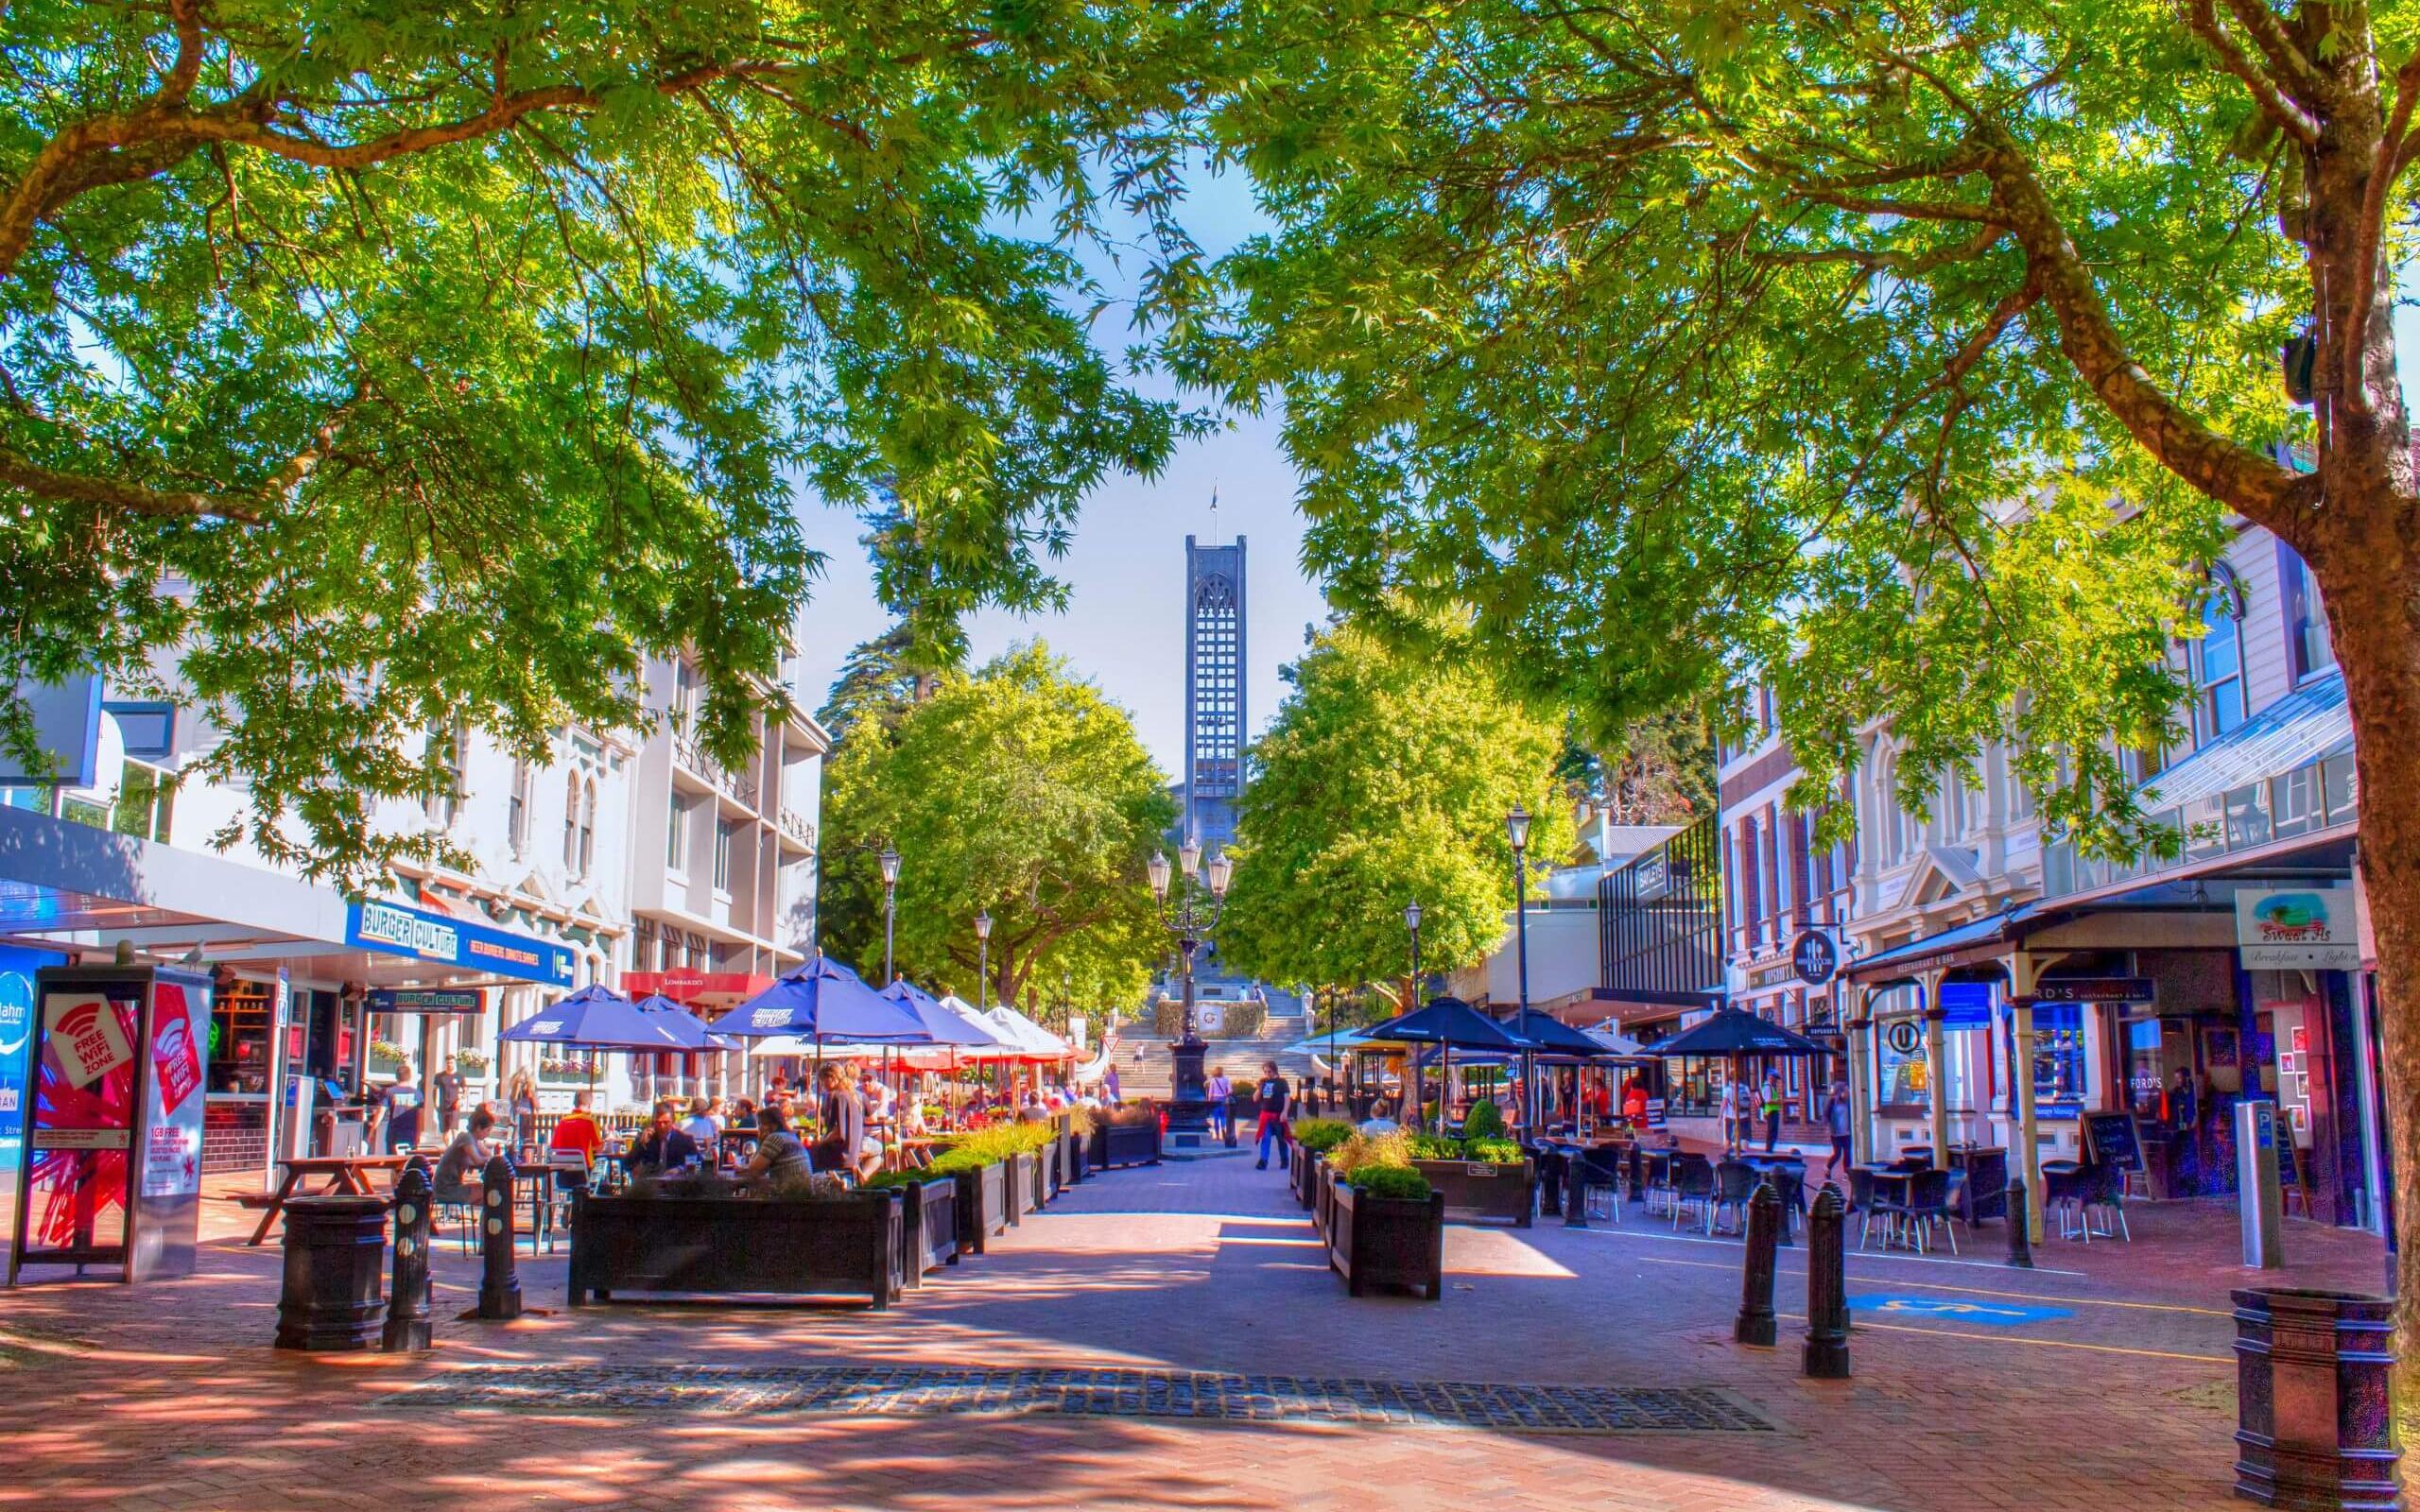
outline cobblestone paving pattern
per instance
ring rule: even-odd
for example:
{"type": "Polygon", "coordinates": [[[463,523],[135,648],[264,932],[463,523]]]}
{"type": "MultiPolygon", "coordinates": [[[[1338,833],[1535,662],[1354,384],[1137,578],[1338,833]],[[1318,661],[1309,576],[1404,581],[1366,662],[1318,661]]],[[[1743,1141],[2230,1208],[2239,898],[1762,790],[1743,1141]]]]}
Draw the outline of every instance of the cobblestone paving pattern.
{"type": "Polygon", "coordinates": [[[603,1411],[842,1415],[1041,1414],[1378,1426],[1476,1428],[1524,1433],[1770,1432],[1773,1424],[1731,1392],[1706,1387],[1631,1388],[1374,1380],[1109,1368],[1002,1370],[910,1368],[654,1366],[487,1366],[453,1371],[380,1400],[383,1407],[526,1409],[571,1413],[603,1411]]]}

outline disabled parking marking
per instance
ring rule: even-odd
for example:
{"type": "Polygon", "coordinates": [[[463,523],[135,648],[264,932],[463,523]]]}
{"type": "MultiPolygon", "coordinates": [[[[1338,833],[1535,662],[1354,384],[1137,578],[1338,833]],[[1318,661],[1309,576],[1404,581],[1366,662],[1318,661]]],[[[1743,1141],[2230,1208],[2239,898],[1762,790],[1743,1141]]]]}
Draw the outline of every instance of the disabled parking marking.
{"type": "Polygon", "coordinates": [[[1955,1296],[1916,1297],[1889,1294],[1851,1292],[1848,1302],[1854,1312],[1896,1319],[1939,1318],[2009,1329],[2073,1315],[2071,1310],[2060,1307],[2020,1305],[1999,1297],[1955,1296]]]}

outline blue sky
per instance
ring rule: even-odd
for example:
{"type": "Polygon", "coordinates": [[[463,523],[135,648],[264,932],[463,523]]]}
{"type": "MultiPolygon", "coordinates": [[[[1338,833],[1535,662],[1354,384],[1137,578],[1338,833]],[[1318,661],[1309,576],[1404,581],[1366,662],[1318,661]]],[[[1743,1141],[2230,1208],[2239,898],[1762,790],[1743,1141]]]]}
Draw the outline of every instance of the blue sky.
{"type": "MultiPolygon", "coordinates": [[[[1185,535],[1211,536],[1213,490],[1219,500],[1215,529],[1223,541],[1244,535],[1248,546],[1246,713],[1255,734],[1274,712],[1283,689],[1277,669],[1300,653],[1305,625],[1325,618],[1324,599],[1299,565],[1303,527],[1295,509],[1296,474],[1282,454],[1275,414],[1236,418],[1226,430],[1182,446],[1159,478],[1113,475],[1088,498],[1069,553],[1055,573],[1071,590],[1064,613],[1028,618],[986,611],[968,625],[974,661],[986,661],[1016,642],[1040,637],[1132,713],[1147,747],[1172,776],[1182,770],[1184,543],[1185,535]]],[[[804,614],[800,692],[810,709],[819,705],[850,647],[881,632],[889,618],[875,602],[856,516],[807,502],[801,511],[808,541],[831,559],[804,614]]],[[[1240,175],[1197,179],[1184,219],[1204,249],[1216,255],[1263,225],[1240,175]]],[[[1122,351],[1132,337],[1117,308],[1105,312],[1096,340],[1107,352],[1122,351]]],[[[1089,262],[1096,278],[1113,291],[1131,285],[1119,271],[1096,259],[1089,262]]],[[[1144,391],[1168,396],[1170,387],[1147,383],[1144,391]]]]}

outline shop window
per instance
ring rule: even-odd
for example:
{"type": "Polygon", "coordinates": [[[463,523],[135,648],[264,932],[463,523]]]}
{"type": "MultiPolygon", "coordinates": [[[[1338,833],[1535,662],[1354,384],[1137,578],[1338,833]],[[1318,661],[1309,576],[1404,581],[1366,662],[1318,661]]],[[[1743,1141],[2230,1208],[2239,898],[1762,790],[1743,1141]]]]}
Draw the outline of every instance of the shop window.
{"type": "Polygon", "coordinates": [[[1931,1073],[1923,1023],[1916,1018],[1901,1018],[1877,1023],[1875,1030],[1876,1038],[1876,1084],[1879,1105],[1885,1108],[1929,1108],[1931,1073]]]}
{"type": "Polygon", "coordinates": [[[2035,1050],[2033,1070],[2036,1114],[2044,1116],[2074,1116],[2081,1112],[2089,1096],[2083,1005],[2043,1004],[2034,1008],[2035,1050]]]}
{"type": "Polygon", "coordinates": [[[2203,608],[2204,636],[2190,647],[2189,655],[2195,681],[2195,720],[2197,740],[2204,745],[2220,738],[2240,726],[2247,716],[2241,627],[2244,607],[2241,590],[2231,573],[2221,566],[2213,569],[2211,590],[2203,608]]]}

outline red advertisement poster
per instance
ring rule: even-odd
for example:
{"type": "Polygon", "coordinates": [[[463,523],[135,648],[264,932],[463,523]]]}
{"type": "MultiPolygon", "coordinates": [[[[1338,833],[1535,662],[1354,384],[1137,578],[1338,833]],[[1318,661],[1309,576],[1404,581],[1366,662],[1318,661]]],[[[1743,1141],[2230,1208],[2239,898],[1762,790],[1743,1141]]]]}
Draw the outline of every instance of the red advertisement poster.
{"type": "Polygon", "coordinates": [[[45,993],[42,1005],[43,1050],[37,1066],[27,1137],[28,1201],[25,1220],[27,1247],[51,1249],[108,1247],[124,1244],[135,1111],[139,1007],[133,996],[108,995],[87,988],[67,988],[45,993]]]}
{"type": "Polygon", "coordinates": [[[201,1051],[194,1034],[188,1005],[189,992],[184,987],[163,981],[155,989],[154,1073],[162,1110],[174,1115],[188,1096],[199,1091],[202,1080],[201,1051]]]}

